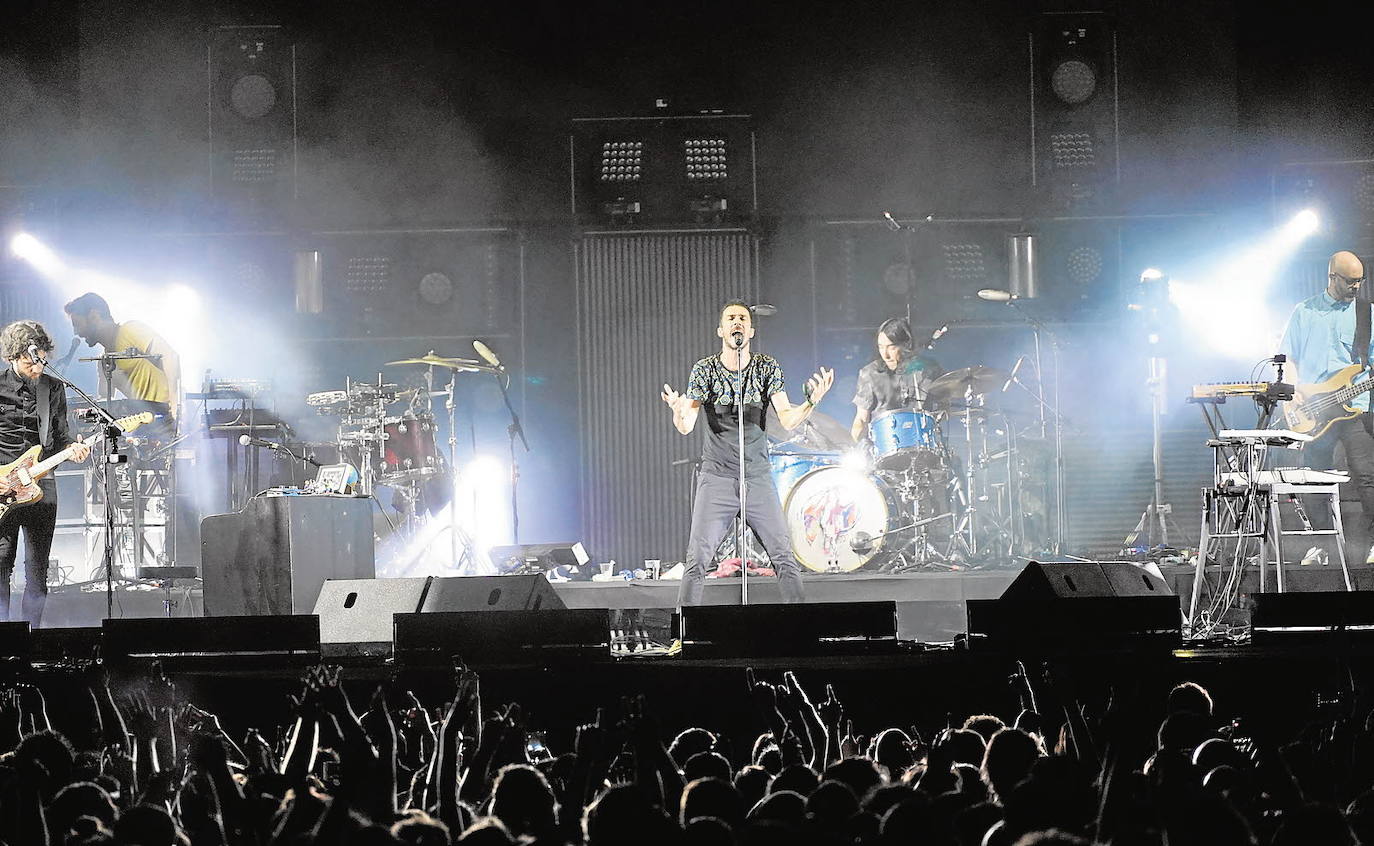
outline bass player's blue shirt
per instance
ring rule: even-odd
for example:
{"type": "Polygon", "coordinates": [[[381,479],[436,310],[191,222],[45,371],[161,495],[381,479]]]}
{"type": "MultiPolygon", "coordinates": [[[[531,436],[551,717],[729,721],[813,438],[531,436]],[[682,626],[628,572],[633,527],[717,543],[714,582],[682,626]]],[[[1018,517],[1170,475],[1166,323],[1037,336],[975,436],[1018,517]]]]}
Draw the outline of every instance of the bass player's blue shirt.
{"type": "MultiPolygon", "coordinates": [[[[1304,383],[1322,383],[1337,372],[1354,363],[1353,344],[1357,314],[1354,301],[1336,301],[1325,290],[1299,303],[1294,309],[1285,328],[1279,349],[1296,366],[1299,379],[1304,383]]],[[[1370,395],[1366,392],[1351,401],[1350,406],[1367,412],[1370,407],[1370,395]]],[[[1370,359],[1374,359],[1374,342],[1372,342],[1370,359]]]]}

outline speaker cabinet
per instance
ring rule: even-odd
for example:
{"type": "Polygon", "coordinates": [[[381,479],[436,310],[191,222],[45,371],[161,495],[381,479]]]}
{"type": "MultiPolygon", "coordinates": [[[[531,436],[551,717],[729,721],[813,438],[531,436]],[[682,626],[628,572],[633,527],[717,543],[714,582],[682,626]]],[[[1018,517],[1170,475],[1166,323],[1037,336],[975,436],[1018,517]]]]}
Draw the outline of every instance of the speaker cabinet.
{"type": "Polygon", "coordinates": [[[326,579],[372,579],[375,575],[371,506],[369,499],[319,496],[255,497],[240,513],[211,516],[201,522],[202,572],[206,616],[311,614],[326,579]]]}
{"type": "Polygon", "coordinates": [[[393,613],[418,613],[430,581],[428,577],[382,579],[332,579],[324,582],[314,607],[314,613],[320,619],[320,637],[322,646],[344,644],[382,644],[389,648],[393,638],[393,613]]]}
{"type": "Polygon", "coordinates": [[[438,577],[430,579],[430,586],[420,610],[424,613],[463,611],[506,611],[554,609],[559,610],[567,608],[543,574],[469,577],[438,577]]]}
{"type": "Polygon", "coordinates": [[[967,605],[969,643],[1015,652],[1086,652],[1148,647],[1175,647],[1181,640],[1182,610],[1177,597],[1157,574],[1128,562],[1030,562],[997,600],[968,600],[967,605]]]}
{"type": "Polygon", "coordinates": [[[1093,562],[1089,561],[1045,562],[1031,561],[1001,595],[1002,600],[1038,600],[1058,598],[1173,595],[1168,586],[1158,574],[1129,562],[1093,562]]]}
{"type": "Polygon", "coordinates": [[[683,607],[682,636],[685,651],[695,655],[777,655],[798,656],[887,650],[895,646],[897,626],[896,603],[889,601],[871,602],[693,606],[683,607]]]}
{"type": "Polygon", "coordinates": [[[455,611],[395,615],[395,654],[397,662],[418,665],[448,665],[454,657],[461,657],[469,666],[518,665],[564,665],[572,660],[594,660],[610,658],[609,612],[604,609],[546,609],[540,611],[509,609],[495,613],[484,611],[455,611]]]}

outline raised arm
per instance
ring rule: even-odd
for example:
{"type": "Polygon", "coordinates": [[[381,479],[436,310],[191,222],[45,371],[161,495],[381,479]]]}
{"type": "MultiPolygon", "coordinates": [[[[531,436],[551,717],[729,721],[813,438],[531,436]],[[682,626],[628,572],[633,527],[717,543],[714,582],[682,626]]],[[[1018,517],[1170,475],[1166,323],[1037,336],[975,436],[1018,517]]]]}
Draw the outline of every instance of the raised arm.
{"type": "Polygon", "coordinates": [[[683,435],[689,434],[693,431],[699,413],[700,403],[691,399],[685,394],[681,394],[665,383],[660,397],[672,411],[673,425],[683,435]]]}
{"type": "Polygon", "coordinates": [[[809,379],[804,390],[805,398],[802,404],[793,406],[784,391],[777,391],[771,395],[771,402],[783,427],[790,431],[806,420],[833,384],[834,370],[823,367],[809,379]]]}

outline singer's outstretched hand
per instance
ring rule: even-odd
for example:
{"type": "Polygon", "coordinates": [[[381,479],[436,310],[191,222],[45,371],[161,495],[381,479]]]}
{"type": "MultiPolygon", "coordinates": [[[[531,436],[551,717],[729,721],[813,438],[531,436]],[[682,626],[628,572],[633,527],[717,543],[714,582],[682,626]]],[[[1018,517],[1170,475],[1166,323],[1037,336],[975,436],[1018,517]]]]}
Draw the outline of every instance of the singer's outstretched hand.
{"type": "Polygon", "coordinates": [[[834,377],[834,370],[823,367],[806,382],[805,394],[811,401],[813,405],[818,403],[833,385],[834,377]]]}
{"type": "Polygon", "coordinates": [[[679,393],[669,385],[665,383],[661,395],[661,399],[676,413],[681,413],[683,405],[689,401],[686,395],[679,393]]]}

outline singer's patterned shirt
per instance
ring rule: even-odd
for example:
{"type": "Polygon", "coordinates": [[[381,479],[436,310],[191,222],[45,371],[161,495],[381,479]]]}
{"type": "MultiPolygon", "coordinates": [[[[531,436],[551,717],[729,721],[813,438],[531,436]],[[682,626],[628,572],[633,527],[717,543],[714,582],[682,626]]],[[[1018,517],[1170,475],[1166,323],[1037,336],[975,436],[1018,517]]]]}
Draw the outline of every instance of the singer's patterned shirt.
{"type": "Polygon", "coordinates": [[[692,367],[685,396],[700,403],[707,423],[703,448],[701,472],[716,475],[736,476],[739,472],[738,449],[737,404],[743,396],[745,427],[745,459],[746,475],[751,478],[769,478],[770,468],[767,451],[766,408],[774,395],[784,390],[784,376],[780,364],[770,356],[755,353],[742,373],[728,370],[717,355],[701,359],[692,367]]]}

